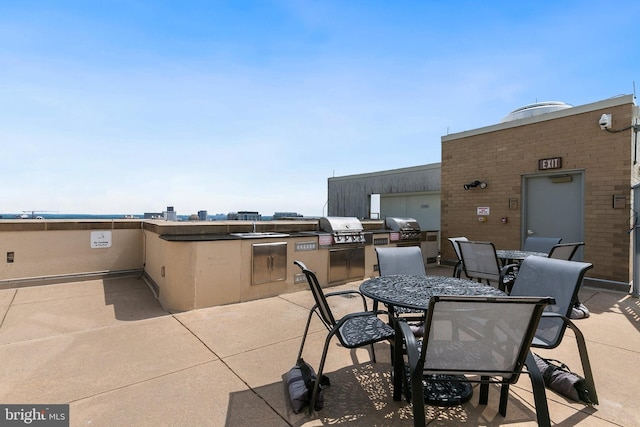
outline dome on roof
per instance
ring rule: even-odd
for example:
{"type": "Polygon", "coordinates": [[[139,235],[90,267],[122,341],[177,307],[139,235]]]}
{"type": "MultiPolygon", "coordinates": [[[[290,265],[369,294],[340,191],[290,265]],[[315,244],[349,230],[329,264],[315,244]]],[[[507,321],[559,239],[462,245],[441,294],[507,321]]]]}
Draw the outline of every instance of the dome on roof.
{"type": "Polygon", "coordinates": [[[572,108],[572,106],[563,102],[553,101],[546,101],[532,104],[529,104],[514,110],[504,117],[501,122],[506,122],[520,119],[539,115],[568,108],[572,108]]]}

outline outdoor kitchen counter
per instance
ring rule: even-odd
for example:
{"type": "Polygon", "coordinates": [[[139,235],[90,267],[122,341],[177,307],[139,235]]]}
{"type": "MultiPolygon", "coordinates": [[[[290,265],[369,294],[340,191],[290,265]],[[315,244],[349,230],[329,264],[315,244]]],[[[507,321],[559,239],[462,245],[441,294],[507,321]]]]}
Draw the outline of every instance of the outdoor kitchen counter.
{"type": "Polygon", "coordinates": [[[344,239],[337,241],[331,233],[321,228],[318,220],[242,221],[206,221],[180,222],[153,220],[143,222],[140,243],[146,256],[144,264],[144,277],[154,289],[162,305],[169,310],[182,311],[271,297],[299,290],[306,285],[305,277],[293,266],[293,261],[299,260],[314,270],[323,285],[331,286],[377,275],[375,245],[395,245],[381,221],[362,221],[363,239],[344,239]],[[342,263],[357,255],[359,264],[342,263]],[[349,269],[343,277],[345,264],[349,269]]]}

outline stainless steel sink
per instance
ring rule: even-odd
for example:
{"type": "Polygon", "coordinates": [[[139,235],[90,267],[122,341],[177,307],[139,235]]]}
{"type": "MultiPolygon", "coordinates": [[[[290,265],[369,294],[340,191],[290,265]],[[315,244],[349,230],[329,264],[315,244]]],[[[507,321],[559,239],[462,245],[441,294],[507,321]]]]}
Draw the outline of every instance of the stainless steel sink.
{"type": "Polygon", "coordinates": [[[284,233],[272,232],[242,232],[240,233],[231,233],[230,235],[235,237],[251,239],[252,238],[274,238],[289,237],[289,234],[284,233]]]}

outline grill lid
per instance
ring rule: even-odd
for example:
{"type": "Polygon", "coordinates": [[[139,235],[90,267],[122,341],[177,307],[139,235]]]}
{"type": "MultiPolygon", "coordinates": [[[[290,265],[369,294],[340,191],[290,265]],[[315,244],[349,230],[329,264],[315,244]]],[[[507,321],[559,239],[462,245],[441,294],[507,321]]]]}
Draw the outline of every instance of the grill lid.
{"type": "Polygon", "coordinates": [[[420,226],[416,219],[412,218],[387,217],[385,221],[386,227],[392,230],[397,231],[420,231],[420,226]]]}
{"type": "Polygon", "coordinates": [[[326,232],[333,233],[363,233],[363,228],[362,224],[357,217],[322,217],[319,221],[319,225],[321,230],[326,232]]]}

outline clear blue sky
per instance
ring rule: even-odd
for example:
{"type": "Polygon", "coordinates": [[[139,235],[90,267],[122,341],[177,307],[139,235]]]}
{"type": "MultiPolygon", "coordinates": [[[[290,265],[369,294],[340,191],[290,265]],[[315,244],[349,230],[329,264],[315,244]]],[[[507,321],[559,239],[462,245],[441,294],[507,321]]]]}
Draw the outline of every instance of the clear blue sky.
{"type": "Polygon", "coordinates": [[[255,209],[268,216],[275,211],[294,211],[307,215],[323,215],[329,178],[440,162],[441,136],[498,123],[511,110],[532,102],[552,100],[581,105],[632,92],[634,81],[640,91],[640,1],[447,1],[307,0],[163,1],[159,0],[67,1],[1,0],[0,5],[0,170],[4,179],[0,191],[0,212],[15,213],[25,210],[45,210],[63,213],[154,213],[173,205],[180,215],[207,209],[211,214],[255,209]]]}

